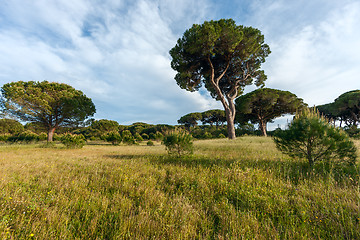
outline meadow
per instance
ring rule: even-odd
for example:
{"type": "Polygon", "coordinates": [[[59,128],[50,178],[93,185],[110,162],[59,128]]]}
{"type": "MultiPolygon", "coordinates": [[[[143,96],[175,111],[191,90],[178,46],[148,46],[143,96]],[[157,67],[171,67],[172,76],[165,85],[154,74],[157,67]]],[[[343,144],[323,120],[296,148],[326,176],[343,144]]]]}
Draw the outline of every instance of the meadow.
{"type": "MultiPolygon", "coordinates": [[[[124,145],[114,146],[103,143],[91,143],[80,149],[64,149],[59,144],[57,148],[43,148],[40,144],[20,145],[0,145],[0,239],[360,239],[360,210],[359,165],[352,168],[330,163],[317,163],[311,170],[306,162],[292,159],[280,153],[276,148],[271,138],[246,136],[232,141],[225,139],[195,141],[195,155],[178,158],[167,155],[164,147],[158,143],[154,146],[138,145],[128,146],[124,145]]],[[[356,141],[356,145],[360,150],[360,141],[356,141]]]]}

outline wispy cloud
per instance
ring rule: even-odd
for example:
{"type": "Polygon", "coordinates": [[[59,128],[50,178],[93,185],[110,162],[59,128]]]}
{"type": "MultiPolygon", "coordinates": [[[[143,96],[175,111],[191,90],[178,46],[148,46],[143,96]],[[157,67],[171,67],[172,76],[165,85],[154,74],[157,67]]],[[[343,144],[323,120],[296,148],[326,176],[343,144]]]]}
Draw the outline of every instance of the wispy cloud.
{"type": "Polygon", "coordinates": [[[360,74],[360,59],[358,58],[360,51],[360,44],[358,40],[360,36],[360,31],[358,27],[360,23],[360,3],[355,2],[332,11],[321,21],[301,27],[296,33],[282,36],[271,44],[273,52],[269,60],[264,67],[267,71],[269,78],[268,84],[274,87],[281,88],[295,92],[311,105],[315,105],[330,102],[343,92],[359,88],[356,78],[356,75],[360,74]]]}

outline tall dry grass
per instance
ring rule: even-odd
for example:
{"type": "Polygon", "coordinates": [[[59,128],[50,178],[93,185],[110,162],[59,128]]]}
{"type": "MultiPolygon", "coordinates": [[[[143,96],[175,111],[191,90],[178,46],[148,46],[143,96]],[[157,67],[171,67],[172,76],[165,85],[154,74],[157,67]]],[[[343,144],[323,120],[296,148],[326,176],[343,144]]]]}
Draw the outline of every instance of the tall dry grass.
{"type": "Polygon", "coordinates": [[[306,163],[290,159],[276,150],[271,138],[255,137],[243,137],[233,141],[225,140],[195,141],[195,156],[180,158],[170,157],[166,154],[164,146],[158,145],[151,147],[139,146],[86,145],[83,149],[40,148],[36,145],[13,145],[0,147],[0,233],[2,239],[250,239],[360,239],[360,214],[359,167],[349,168],[328,164],[317,164],[313,169],[309,169],[306,163]]]}

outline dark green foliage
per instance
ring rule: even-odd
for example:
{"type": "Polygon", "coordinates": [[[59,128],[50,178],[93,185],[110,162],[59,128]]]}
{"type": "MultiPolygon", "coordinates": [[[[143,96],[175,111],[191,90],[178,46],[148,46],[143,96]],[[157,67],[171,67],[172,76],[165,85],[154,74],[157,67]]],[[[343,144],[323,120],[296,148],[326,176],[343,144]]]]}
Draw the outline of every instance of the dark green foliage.
{"type": "Polygon", "coordinates": [[[67,133],[61,137],[61,144],[62,142],[65,146],[65,147],[70,149],[77,148],[82,148],[85,144],[85,137],[82,135],[78,135],[67,133]]]}
{"type": "Polygon", "coordinates": [[[177,73],[175,77],[176,82],[180,87],[189,91],[194,91],[199,90],[202,85],[210,92],[211,96],[217,100],[221,101],[226,112],[228,131],[228,136],[231,140],[235,138],[235,130],[234,126],[235,112],[234,99],[242,93],[245,86],[253,84],[254,79],[257,86],[263,85],[266,78],[265,73],[259,69],[261,65],[270,52],[268,45],[264,44],[264,37],[258,29],[236,25],[235,21],[231,19],[223,19],[216,21],[205,21],[202,25],[194,24],[190,29],[186,30],[182,38],[178,40],[176,46],[169,51],[172,58],[171,66],[177,73]]]}
{"type": "Polygon", "coordinates": [[[0,119],[0,134],[18,134],[24,131],[24,126],[19,122],[15,120],[11,119],[0,119]]]}
{"type": "Polygon", "coordinates": [[[118,122],[112,120],[102,119],[100,120],[96,120],[92,122],[92,123],[86,132],[86,135],[90,136],[99,137],[105,134],[112,132],[118,132],[119,128],[119,126],[118,122]]]}
{"type": "Polygon", "coordinates": [[[217,127],[221,125],[221,126],[226,122],[226,118],[225,111],[223,110],[216,109],[214,110],[209,110],[201,113],[201,120],[203,124],[210,124],[211,126],[215,124],[217,127]]]}
{"type": "Polygon", "coordinates": [[[360,90],[354,90],[345,93],[341,95],[332,103],[317,106],[317,108],[321,114],[330,119],[340,121],[340,127],[344,122],[349,129],[352,126],[357,126],[360,122],[360,90]]]}
{"type": "Polygon", "coordinates": [[[149,139],[149,135],[145,133],[141,134],[141,136],[144,140],[148,140],[149,139]]]}
{"type": "Polygon", "coordinates": [[[28,130],[27,130],[15,135],[9,136],[7,140],[7,141],[12,142],[21,142],[28,143],[35,142],[39,141],[39,135],[28,130]]]}
{"type": "Polygon", "coordinates": [[[108,133],[102,136],[102,137],[105,141],[110,142],[114,145],[118,145],[120,144],[122,140],[122,136],[117,132],[108,132],[108,133]]]}
{"type": "Polygon", "coordinates": [[[351,126],[355,126],[359,124],[360,120],[360,90],[353,90],[355,91],[350,91],[343,94],[338,97],[334,102],[332,108],[334,115],[339,117],[344,121],[346,125],[351,126]]]}
{"type": "Polygon", "coordinates": [[[162,143],[163,144],[165,145],[166,149],[170,155],[175,155],[179,157],[183,155],[188,155],[193,153],[193,140],[191,135],[187,132],[183,130],[177,129],[177,130],[170,132],[164,136],[162,143]]]}
{"type": "Polygon", "coordinates": [[[27,82],[19,81],[4,84],[1,90],[2,97],[0,103],[5,113],[27,122],[36,122],[41,123],[48,132],[48,141],[52,141],[52,137],[55,130],[62,126],[79,126],[89,117],[95,113],[95,107],[90,98],[88,98],[80,91],[76,90],[69,85],[46,81],[40,82],[31,81],[27,82]]]}
{"type": "Polygon", "coordinates": [[[47,129],[46,128],[42,123],[38,122],[29,122],[25,124],[24,129],[27,130],[31,131],[35,133],[39,134],[43,132],[47,133],[47,129]]]}
{"type": "Polygon", "coordinates": [[[226,126],[222,126],[216,127],[215,126],[203,125],[204,126],[199,126],[191,129],[191,134],[194,138],[199,139],[210,139],[219,138],[220,133],[221,134],[226,136],[227,133],[226,126]]]}
{"type": "Polygon", "coordinates": [[[298,110],[307,106],[303,102],[303,100],[299,98],[294,94],[288,91],[283,91],[275,89],[265,88],[261,88],[256,90],[242,96],[236,99],[236,104],[237,114],[236,121],[240,123],[245,123],[250,122],[254,124],[259,124],[259,127],[263,135],[266,136],[267,134],[267,123],[285,114],[294,114],[298,110]]]}
{"type": "Polygon", "coordinates": [[[139,133],[136,133],[135,132],[134,137],[137,143],[138,142],[142,142],[144,140],[139,133]]]}
{"type": "Polygon", "coordinates": [[[178,121],[179,124],[184,124],[187,128],[193,127],[198,125],[198,120],[199,122],[202,118],[202,114],[198,112],[194,112],[196,113],[190,113],[185,115],[181,117],[178,121]]]}
{"type": "Polygon", "coordinates": [[[345,132],[351,137],[356,139],[360,139],[360,129],[356,126],[352,126],[344,128],[345,132]]]}
{"type": "Polygon", "coordinates": [[[135,138],[134,137],[129,130],[124,130],[121,134],[123,141],[124,144],[133,145],[131,144],[136,144],[135,138]]]}
{"type": "Polygon", "coordinates": [[[150,140],[148,141],[147,142],[147,146],[154,146],[154,142],[150,140]]]}
{"type": "Polygon", "coordinates": [[[320,117],[319,113],[312,109],[310,110],[303,110],[301,113],[297,114],[287,130],[279,131],[276,135],[274,139],[277,148],[286,154],[292,157],[306,158],[311,166],[314,162],[322,160],[326,161],[333,160],[338,160],[350,164],[354,164],[356,160],[356,147],[349,137],[344,131],[329,124],[326,119],[320,117]]]}
{"type": "Polygon", "coordinates": [[[222,134],[219,134],[218,138],[226,138],[226,136],[225,135],[221,133],[222,134]]]}
{"type": "Polygon", "coordinates": [[[259,132],[257,130],[256,132],[255,126],[253,124],[246,122],[241,124],[240,124],[236,130],[236,131],[237,136],[250,135],[261,135],[257,133],[259,132]]]}

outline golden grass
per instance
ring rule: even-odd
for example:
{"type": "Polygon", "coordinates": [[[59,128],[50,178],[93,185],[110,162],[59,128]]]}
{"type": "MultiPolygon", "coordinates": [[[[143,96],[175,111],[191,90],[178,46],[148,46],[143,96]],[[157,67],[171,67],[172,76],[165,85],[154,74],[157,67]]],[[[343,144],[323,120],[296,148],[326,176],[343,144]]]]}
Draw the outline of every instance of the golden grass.
{"type": "Polygon", "coordinates": [[[130,146],[88,145],[81,149],[40,148],[35,145],[8,145],[0,147],[0,235],[2,239],[250,239],[311,239],[318,238],[353,239],[360,238],[360,214],[359,169],[336,168],[323,164],[317,164],[314,169],[307,169],[307,163],[290,159],[276,150],[271,138],[255,137],[243,137],[231,142],[227,139],[195,141],[195,155],[191,157],[176,158],[167,156],[164,146],[130,146]]]}

